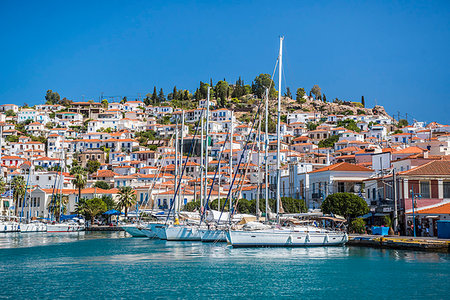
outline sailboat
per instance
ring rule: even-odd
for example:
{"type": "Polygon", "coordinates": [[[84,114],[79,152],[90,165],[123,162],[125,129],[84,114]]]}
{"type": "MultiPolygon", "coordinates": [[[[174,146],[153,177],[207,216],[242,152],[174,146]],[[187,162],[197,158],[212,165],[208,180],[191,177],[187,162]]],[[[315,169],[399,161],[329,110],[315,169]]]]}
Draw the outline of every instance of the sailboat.
{"type": "MultiPolygon", "coordinates": [[[[179,190],[184,172],[184,166],[180,175],[178,186],[174,193],[174,197],[173,202],[175,205],[175,211],[174,213],[175,217],[174,224],[169,225],[164,228],[164,232],[165,238],[169,241],[201,241],[201,236],[198,225],[194,225],[187,222],[184,224],[179,224],[179,214],[181,206],[181,200],[179,194],[179,190]],[[176,199],[178,193],[179,197],[180,198],[176,199]]],[[[206,111],[207,115],[206,120],[206,140],[208,140],[208,130],[209,108],[210,87],[208,87],[208,92],[207,107],[206,111]]],[[[184,112],[183,113],[182,121],[181,144],[181,159],[183,156],[182,154],[183,144],[184,112]]],[[[206,145],[206,157],[205,164],[207,163],[208,142],[206,145]]],[[[180,167],[183,163],[182,158],[180,161],[180,167]]],[[[193,144],[192,142],[191,147],[190,155],[192,152],[192,148],[193,144]]],[[[202,122],[203,120],[203,112],[201,115],[202,122]]],[[[189,155],[186,160],[185,166],[189,157],[189,155]]],[[[205,170],[208,168],[205,165],[205,170]]],[[[201,129],[203,133],[203,126],[201,129]]],[[[203,144],[203,138],[201,142],[203,144]]],[[[178,149],[176,148],[176,154],[178,149]]],[[[206,176],[206,170],[205,173],[206,176]]]]}
{"type": "Polygon", "coordinates": [[[5,217],[4,219],[0,219],[0,233],[5,233],[18,232],[20,231],[19,224],[19,223],[14,220],[14,217],[5,217]]]}
{"type": "Polygon", "coordinates": [[[21,223],[19,227],[21,233],[36,232],[43,232],[47,231],[47,224],[44,223],[36,220],[32,220],[31,213],[31,186],[30,189],[30,193],[28,193],[28,201],[26,201],[27,199],[28,185],[32,170],[33,164],[32,162],[30,165],[25,191],[22,207],[22,215],[23,213],[23,209],[25,205],[25,203],[28,207],[28,211],[26,221],[26,223],[21,223]]]}
{"type": "MultiPolygon", "coordinates": [[[[277,216],[275,225],[269,225],[256,222],[252,222],[243,226],[243,228],[239,230],[231,228],[227,231],[227,241],[234,247],[293,247],[316,246],[321,246],[342,245],[348,241],[348,237],[346,233],[341,231],[334,231],[306,225],[284,227],[280,226],[280,182],[281,178],[280,159],[280,129],[281,125],[280,121],[281,103],[282,53],[284,37],[280,37],[280,43],[278,61],[278,86],[279,90],[278,94],[277,135],[277,178],[276,202],[277,216]]],[[[268,97],[266,94],[266,117],[267,115],[267,106],[268,97]]],[[[266,133],[266,152],[267,150],[267,131],[266,133]]],[[[266,204],[267,202],[267,189],[266,191],[266,204]]],[[[267,165],[267,154],[266,156],[266,167],[267,165]]]]}
{"type": "MultiPolygon", "coordinates": [[[[85,230],[85,226],[77,221],[72,220],[65,222],[54,222],[47,224],[47,232],[76,232],[85,230]]],[[[60,170],[59,181],[58,183],[59,187],[56,186],[57,179],[58,175],[58,171],[56,174],[54,188],[56,187],[56,190],[60,189],[60,206],[59,210],[61,216],[63,209],[62,198],[62,194],[64,179],[63,175],[64,165],[64,139],[61,146],[60,166],[61,166],[60,170]]],[[[55,197],[52,193],[52,197],[51,201],[54,201],[54,206],[56,206],[56,200],[57,194],[55,197]]]]}

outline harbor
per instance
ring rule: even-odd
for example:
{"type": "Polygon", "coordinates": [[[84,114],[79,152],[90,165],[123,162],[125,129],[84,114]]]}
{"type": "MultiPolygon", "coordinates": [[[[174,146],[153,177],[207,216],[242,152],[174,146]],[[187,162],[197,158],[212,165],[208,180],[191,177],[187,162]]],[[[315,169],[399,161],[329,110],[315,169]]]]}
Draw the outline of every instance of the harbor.
{"type": "Polygon", "coordinates": [[[50,233],[13,234],[8,237],[0,236],[0,270],[2,285],[0,296],[6,298],[86,298],[90,297],[103,298],[113,294],[112,298],[193,298],[220,298],[225,299],[245,297],[250,298],[299,298],[326,298],[331,292],[334,298],[390,298],[403,299],[420,297],[424,288],[431,297],[441,298],[449,293],[449,286],[444,283],[449,281],[450,258],[448,254],[358,247],[264,248],[232,248],[223,243],[175,242],[142,238],[132,238],[124,232],[80,232],[76,233],[50,233]],[[376,282],[389,282],[389,288],[381,289],[376,282]],[[14,244],[5,243],[5,239],[14,239],[14,244]]]}

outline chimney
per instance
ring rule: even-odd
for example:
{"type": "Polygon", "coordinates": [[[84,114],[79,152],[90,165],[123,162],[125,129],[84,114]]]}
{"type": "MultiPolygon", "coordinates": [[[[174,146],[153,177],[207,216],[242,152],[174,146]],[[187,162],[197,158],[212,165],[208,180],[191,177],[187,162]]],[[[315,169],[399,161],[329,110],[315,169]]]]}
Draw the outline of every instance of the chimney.
{"type": "Polygon", "coordinates": [[[428,158],[429,156],[429,151],[425,151],[423,154],[424,158],[428,158]]]}

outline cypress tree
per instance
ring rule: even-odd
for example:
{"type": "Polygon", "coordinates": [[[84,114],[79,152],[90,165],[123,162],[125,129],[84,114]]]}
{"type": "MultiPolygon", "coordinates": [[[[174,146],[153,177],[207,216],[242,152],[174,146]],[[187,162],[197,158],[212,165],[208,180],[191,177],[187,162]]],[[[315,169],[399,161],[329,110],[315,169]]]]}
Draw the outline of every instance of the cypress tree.
{"type": "Polygon", "coordinates": [[[153,94],[152,95],[151,100],[152,98],[152,103],[155,104],[157,103],[158,98],[156,88],[156,86],[154,86],[153,94]]]}
{"type": "Polygon", "coordinates": [[[323,102],[327,102],[326,97],[325,93],[324,95],[323,93],[323,102]]]}
{"type": "Polygon", "coordinates": [[[365,101],[364,96],[362,96],[361,101],[362,106],[365,107],[365,101]]]}
{"type": "Polygon", "coordinates": [[[178,94],[176,86],[174,86],[172,95],[172,99],[177,100],[178,98],[178,94]]]}

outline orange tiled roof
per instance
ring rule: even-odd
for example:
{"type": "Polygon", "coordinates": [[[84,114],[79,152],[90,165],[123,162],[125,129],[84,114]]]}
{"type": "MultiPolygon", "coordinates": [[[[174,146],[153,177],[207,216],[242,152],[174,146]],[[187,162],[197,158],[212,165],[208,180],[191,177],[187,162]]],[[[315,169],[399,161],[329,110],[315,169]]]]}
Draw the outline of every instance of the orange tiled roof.
{"type": "Polygon", "coordinates": [[[450,161],[448,160],[434,160],[419,166],[406,171],[400,172],[399,173],[399,174],[404,175],[414,175],[418,176],[423,175],[445,175],[450,176],[450,161]]]}
{"type": "Polygon", "coordinates": [[[373,172],[373,171],[365,167],[352,164],[345,162],[334,164],[308,173],[314,173],[328,171],[343,171],[362,172],[373,172]]]}
{"type": "MultiPolygon", "coordinates": [[[[450,214],[450,203],[446,203],[435,207],[423,209],[419,209],[416,213],[425,214],[450,214]]],[[[409,212],[408,214],[410,214],[409,212]]]]}

